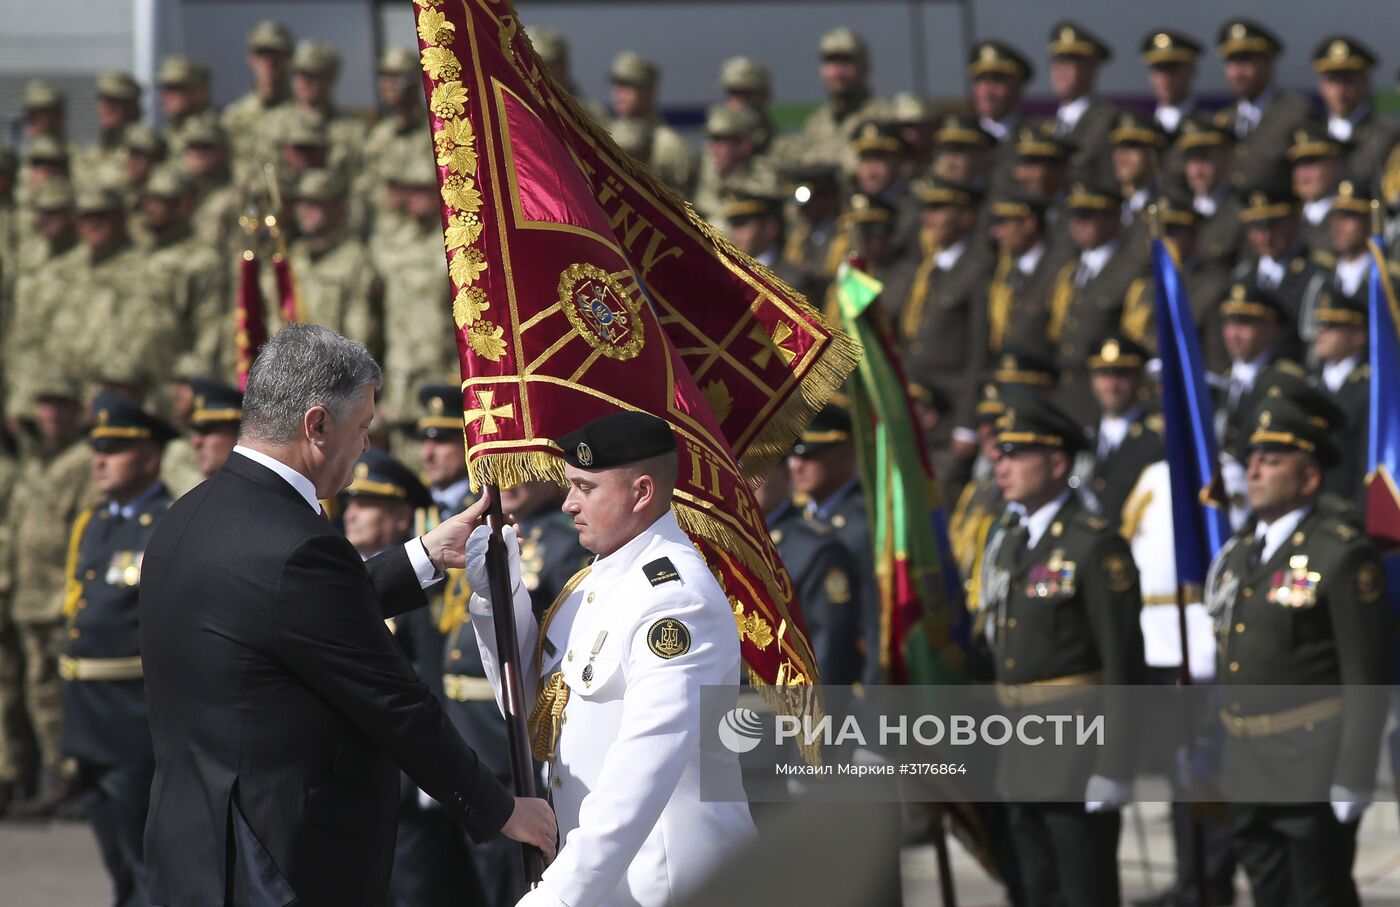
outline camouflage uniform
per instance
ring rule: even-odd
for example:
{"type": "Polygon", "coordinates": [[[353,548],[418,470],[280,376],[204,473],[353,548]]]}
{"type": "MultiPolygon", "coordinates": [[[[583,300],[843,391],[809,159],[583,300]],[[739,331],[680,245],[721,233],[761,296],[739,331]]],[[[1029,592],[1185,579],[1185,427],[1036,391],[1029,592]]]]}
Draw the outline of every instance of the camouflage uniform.
{"type": "MultiPolygon", "coordinates": [[[[189,89],[203,85],[207,89],[210,77],[208,68],[186,57],[172,56],[164,60],[157,76],[157,84],[162,89],[189,89]]],[[[198,124],[218,121],[218,113],[206,105],[202,109],[194,110],[166,124],[164,138],[171,153],[178,154],[184,147],[187,132],[198,124]]]]}
{"type": "MultiPolygon", "coordinates": [[[[24,660],[24,708],[37,741],[40,763],[49,774],[57,774],[60,762],[61,716],[57,661],[62,641],[62,611],[65,566],[71,523],[84,508],[95,503],[97,496],[91,484],[91,451],[78,439],[54,454],[35,453],[22,464],[11,499],[7,518],[13,550],[11,617],[17,629],[24,660]]],[[[40,388],[47,393],[58,388],[40,388]]]]}
{"type": "MultiPolygon", "coordinates": [[[[31,184],[30,169],[37,159],[35,153],[39,144],[44,142],[52,150],[47,154],[54,154],[68,161],[74,161],[79,153],[77,147],[67,140],[60,129],[59,133],[36,136],[30,139],[28,151],[21,165],[18,184],[21,188],[21,199],[31,184]]],[[[34,111],[58,109],[61,113],[66,107],[67,95],[44,80],[34,79],[26,83],[23,95],[22,107],[25,115],[34,111]]]]}
{"type": "MultiPolygon", "coordinates": [[[[698,157],[694,149],[676,132],[663,124],[659,116],[653,112],[641,116],[628,118],[617,117],[609,128],[614,130],[629,119],[639,119],[650,125],[652,137],[647,159],[652,170],[660,180],[684,196],[689,196],[695,185],[698,157]]],[[[634,86],[644,91],[654,92],[659,80],[659,72],[655,64],[630,51],[621,53],[614,59],[608,76],[613,84],[634,86]]]]}
{"type": "MultiPolygon", "coordinates": [[[[329,147],[328,165],[353,180],[360,172],[363,162],[362,152],[368,132],[365,122],[359,117],[343,112],[329,102],[323,109],[308,109],[294,103],[287,106],[278,117],[279,134],[285,136],[291,131],[292,121],[301,118],[310,118],[323,127],[329,147]]],[[[330,45],[316,41],[302,41],[297,46],[292,59],[292,69],[296,74],[335,79],[340,67],[340,56],[330,45]]]]}
{"type": "MultiPolygon", "coordinates": [[[[776,184],[776,174],[771,166],[764,158],[752,153],[732,167],[728,173],[720,174],[712,157],[707,154],[702,158],[692,202],[697,212],[708,220],[714,221],[718,218],[725,194],[736,187],[765,181],[776,184]]],[[[712,141],[756,142],[761,130],[757,116],[749,109],[736,109],[720,103],[711,107],[707,116],[706,129],[707,138],[712,141]]]]}
{"type": "MultiPolygon", "coordinates": [[[[170,295],[152,283],[145,252],[124,236],[109,248],[95,251],[81,244],[54,263],[58,278],[65,281],[61,301],[53,312],[45,352],[50,361],[66,363],[85,370],[84,378],[92,382],[111,375],[127,375],[132,382],[150,387],[166,384],[177,348],[179,329],[170,295]]],[[[76,204],[79,214],[120,210],[120,200],[113,189],[94,187],[78,191],[76,204]]]]}
{"type": "Polygon", "coordinates": [[[12,528],[9,521],[9,503],[19,469],[19,462],[0,446],[0,811],[7,807],[13,792],[13,786],[21,777],[24,766],[23,735],[21,726],[23,685],[23,658],[16,629],[11,618],[11,599],[13,591],[13,551],[12,528]]]}
{"type": "MultiPolygon", "coordinates": [[[[342,222],[327,236],[299,240],[292,248],[289,258],[308,321],[327,326],[339,333],[364,344],[379,359],[383,351],[383,284],[371,262],[365,244],[353,237],[342,222]]],[[[345,182],[329,170],[313,169],[304,174],[298,186],[297,197],[302,200],[330,203],[345,198],[345,182]]]]}
{"type": "MultiPolygon", "coordinates": [[[[391,420],[409,418],[415,409],[414,394],[421,385],[456,380],[459,368],[452,311],[451,292],[444,263],[440,224],[435,215],[429,223],[406,222],[386,244],[377,259],[384,275],[384,381],[380,401],[391,420]]],[[[436,188],[436,172],[425,159],[419,167],[410,166],[402,178],[405,184],[436,188]]]]}
{"type": "MultiPolygon", "coordinates": [[[[241,180],[260,171],[264,163],[277,160],[277,120],[292,104],[287,88],[284,84],[273,98],[265,98],[252,90],[224,109],[219,123],[229,138],[231,166],[236,178],[241,180]]],[[[293,38],[286,26],[278,22],[266,20],[257,24],[249,34],[247,46],[248,53],[276,53],[290,56],[293,48],[293,38]]]]}
{"type": "MultiPolygon", "coordinates": [[[[134,122],[112,131],[104,131],[95,144],[82,148],[75,163],[84,180],[92,180],[110,185],[120,184],[125,181],[125,144],[127,132],[134,122]]],[[[123,71],[108,71],[97,76],[97,94],[100,99],[122,102],[135,105],[138,117],[142,89],[131,74],[123,71]]]]}
{"type": "MultiPolygon", "coordinates": [[[[783,143],[784,151],[774,153],[786,163],[825,161],[838,162],[848,174],[854,169],[856,155],[851,145],[857,128],[867,121],[882,120],[889,116],[891,110],[884,101],[873,96],[867,87],[862,87],[851,97],[842,100],[839,112],[834,100],[828,100],[808,117],[800,133],[783,143]]],[[[820,45],[821,58],[850,57],[860,60],[869,60],[868,49],[863,39],[847,28],[838,28],[823,36],[820,45]]]]}
{"type": "MultiPolygon", "coordinates": [[[[175,374],[182,376],[218,374],[222,366],[221,355],[233,342],[233,314],[228,305],[227,268],[214,249],[191,231],[188,219],[175,225],[166,235],[154,237],[148,247],[146,263],[158,298],[170,300],[179,331],[175,349],[178,354],[174,364],[175,374]]],[[[181,170],[168,166],[151,176],[144,194],[176,202],[193,196],[193,186],[181,170]]]]}
{"type": "Polygon", "coordinates": [[[386,207],[382,192],[386,175],[415,162],[419,158],[430,160],[433,153],[431,139],[418,85],[422,77],[418,56],[405,48],[389,48],[380,59],[378,70],[380,77],[393,76],[410,81],[411,103],[409,109],[389,111],[371,128],[363,146],[363,167],[354,190],[364,199],[365,206],[370,213],[372,229],[377,232],[383,228],[398,226],[393,222],[403,219],[386,207]]]}
{"type": "MultiPolygon", "coordinates": [[[[33,378],[42,373],[45,366],[45,349],[50,335],[52,318],[66,297],[69,272],[56,263],[71,251],[76,241],[76,233],[71,231],[59,244],[53,245],[37,234],[28,237],[18,256],[20,269],[13,288],[13,305],[6,323],[0,350],[5,363],[5,389],[4,410],[8,415],[26,416],[33,397],[33,378]]],[[[46,183],[34,195],[36,209],[49,210],[73,209],[73,195],[66,183],[46,183]]]]}

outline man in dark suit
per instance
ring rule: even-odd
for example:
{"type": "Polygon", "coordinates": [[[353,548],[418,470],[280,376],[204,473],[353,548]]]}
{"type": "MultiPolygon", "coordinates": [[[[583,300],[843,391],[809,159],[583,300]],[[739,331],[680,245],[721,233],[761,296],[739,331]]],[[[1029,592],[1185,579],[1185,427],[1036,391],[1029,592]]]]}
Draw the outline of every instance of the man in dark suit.
{"type": "Polygon", "coordinates": [[[513,799],[457,733],[389,635],[384,619],[427,604],[423,591],[449,567],[463,567],[466,537],[485,511],[480,506],[366,562],[321,514],[317,499],[332,497],[348,484],[356,459],[365,450],[381,370],[363,347],[315,324],[287,326],[261,350],[246,389],[240,445],[223,469],[171,507],[147,548],[141,597],[141,640],[156,766],[146,838],[148,884],[156,904],[384,905],[394,850],[399,767],[477,839],[500,831],[553,853],[554,818],[542,800],[513,799]]]}

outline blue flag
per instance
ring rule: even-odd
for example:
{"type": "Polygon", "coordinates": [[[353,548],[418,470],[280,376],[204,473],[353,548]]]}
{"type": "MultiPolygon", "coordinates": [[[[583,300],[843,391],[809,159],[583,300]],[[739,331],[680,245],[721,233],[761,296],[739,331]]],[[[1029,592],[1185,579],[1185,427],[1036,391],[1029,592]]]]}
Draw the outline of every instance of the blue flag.
{"type": "MultiPolygon", "coordinates": [[[[1212,559],[1232,533],[1222,500],[1219,506],[1207,502],[1210,490],[1218,481],[1219,463],[1215,439],[1213,405],[1206,382],[1198,333],[1172,250],[1159,238],[1153,242],[1152,256],[1156,293],[1156,319],[1161,376],[1165,447],[1170,476],[1176,565],[1178,583],[1201,589],[1212,559]]],[[[1199,600],[1200,592],[1187,596],[1199,600]]]]}

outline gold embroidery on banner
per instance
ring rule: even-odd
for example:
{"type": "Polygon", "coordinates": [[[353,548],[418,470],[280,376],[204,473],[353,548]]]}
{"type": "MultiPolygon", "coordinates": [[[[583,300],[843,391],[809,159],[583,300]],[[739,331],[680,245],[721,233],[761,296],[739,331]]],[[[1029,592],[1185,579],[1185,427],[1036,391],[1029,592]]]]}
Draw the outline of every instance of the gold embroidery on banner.
{"type": "Polygon", "coordinates": [[[455,323],[462,328],[469,328],[480,318],[484,310],[489,307],[484,290],[478,287],[463,287],[455,296],[453,304],[453,315],[455,323]]]}
{"type": "Polygon", "coordinates": [[[420,40],[429,45],[441,45],[450,43],[455,37],[456,25],[447,20],[443,13],[432,10],[425,10],[419,15],[417,29],[420,40]]]}
{"type": "Polygon", "coordinates": [[[722,425],[732,410],[733,398],[725,382],[718,379],[709,382],[701,389],[715,416],[716,422],[722,425]]]}
{"type": "Polygon", "coordinates": [[[481,434],[486,435],[496,434],[499,430],[497,419],[514,421],[514,403],[506,403],[495,405],[495,392],[488,390],[476,390],[478,406],[465,412],[464,418],[468,426],[477,421],[482,421],[481,434]]]}
{"type": "Polygon", "coordinates": [[[434,143],[438,165],[448,167],[453,173],[462,174],[475,173],[477,165],[477,156],[475,148],[475,138],[470,121],[465,119],[454,119],[445,122],[443,128],[434,136],[434,143]]]}
{"type": "Polygon", "coordinates": [[[638,316],[641,304],[624,289],[613,276],[598,266],[586,263],[576,263],[565,269],[559,280],[558,299],[570,323],[581,337],[604,356],[623,361],[630,360],[639,354],[644,344],[643,322],[638,316]]]}
{"type": "Polygon", "coordinates": [[[461,66],[455,55],[449,49],[442,47],[430,47],[423,50],[420,58],[423,69],[434,79],[454,79],[461,74],[461,66]]]}
{"type": "Polygon", "coordinates": [[[468,96],[466,89],[460,81],[449,81],[437,85],[431,93],[429,106],[432,113],[445,119],[464,115],[468,96]]]}
{"type": "Polygon", "coordinates": [[[745,606],[736,598],[732,596],[729,599],[732,604],[738,630],[741,639],[748,639],[761,651],[766,650],[773,640],[773,632],[771,627],[761,614],[753,612],[745,613],[745,606]]]}
{"type": "Polygon", "coordinates": [[[473,324],[467,331],[467,337],[470,348],[475,354],[494,362],[500,361],[504,356],[506,351],[503,328],[489,321],[481,320],[473,324]]]}

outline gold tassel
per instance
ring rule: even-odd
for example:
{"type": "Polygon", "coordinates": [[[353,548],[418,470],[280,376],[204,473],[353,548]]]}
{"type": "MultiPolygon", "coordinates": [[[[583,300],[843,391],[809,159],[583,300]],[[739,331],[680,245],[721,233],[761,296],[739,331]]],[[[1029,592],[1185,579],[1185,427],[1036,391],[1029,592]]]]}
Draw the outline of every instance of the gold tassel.
{"type": "Polygon", "coordinates": [[[82,599],[83,591],[82,582],[76,577],[82,539],[85,531],[94,513],[94,508],[87,508],[78,515],[71,531],[65,569],[65,594],[62,612],[70,622],[76,615],[78,610],[78,602],[82,599]]]}
{"type": "Polygon", "coordinates": [[[1009,253],[1002,253],[999,258],[996,270],[989,288],[988,297],[989,349],[992,354],[999,354],[1004,345],[1006,329],[1013,304],[1013,293],[1008,281],[1009,275],[1015,261],[1009,253]]]}
{"type": "Polygon", "coordinates": [[[917,269],[910,294],[900,318],[900,336],[906,340],[913,340],[917,338],[923,309],[925,305],[931,277],[936,267],[935,257],[939,249],[935,249],[924,257],[917,269]]]}
{"type": "Polygon", "coordinates": [[[1078,260],[1074,259],[1062,266],[1057,276],[1051,296],[1050,311],[1051,317],[1047,335],[1051,342],[1057,344],[1060,339],[1066,317],[1074,296],[1073,276],[1078,266],[1078,260]]]}
{"type": "Polygon", "coordinates": [[[1126,294],[1124,306],[1120,321],[1121,330],[1128,337],[1150,349],[1155,346],[1152,330],[1154,319],[1153,305],[1149,300],[1148,291],[1152,286],[1152,279],[1145,277],[1140,277],[1135,280],[1126,294]]]}

